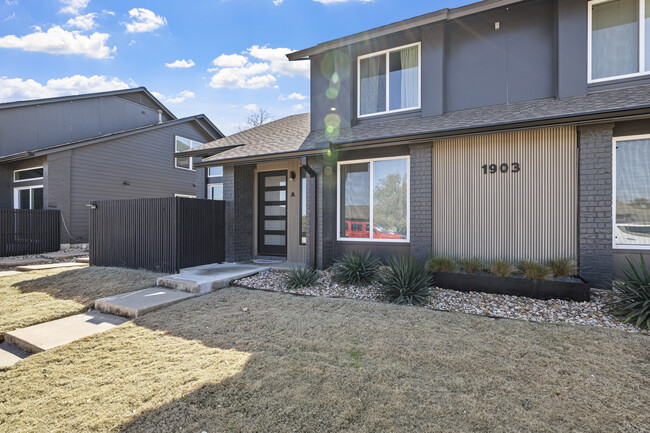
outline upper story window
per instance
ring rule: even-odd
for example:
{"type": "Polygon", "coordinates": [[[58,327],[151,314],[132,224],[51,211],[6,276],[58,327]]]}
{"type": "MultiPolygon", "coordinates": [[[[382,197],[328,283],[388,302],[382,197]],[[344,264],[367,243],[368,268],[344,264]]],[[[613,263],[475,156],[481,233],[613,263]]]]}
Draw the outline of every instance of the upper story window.
{"type": "Polygon", "coordinates": [[[14,171],[14,182],[19,182],[26,181],[43,179],[44,169],[43,167],[34,167],[36,168],[20,169],[14,171]]]}
{"type": "Polygon", "coordinates": [[[223,175],[223,166],[213,166],[208,168],[208,177],[222,177],[223,175]]]}
{"type": "Polygon", "coordinates": [[[590,83],[649,74],[650,70],[650,27],[646,33],[646,24],[650,25],[650,0],[594,0],[589,2],[589,60],[588,79],[590,83]]]}
{"type": "Polygon", "coordinates": [[[421,47],[420,43],[414,44],[358,57],[358,118],[387,113],[396,112],[420,108],[420,76],[420,51],[421,47]]]}
{"type": "MultiPolygon", "coordinates": [[[[193,140],[177,136],[175,138],[175,152],[181,152],[189,150],[202,144],[193,140]]],[[[184,169],[193,170],[193,162],[191,157],[181,157],[179,158],[175,158],[175,167],[184,169]]]]}

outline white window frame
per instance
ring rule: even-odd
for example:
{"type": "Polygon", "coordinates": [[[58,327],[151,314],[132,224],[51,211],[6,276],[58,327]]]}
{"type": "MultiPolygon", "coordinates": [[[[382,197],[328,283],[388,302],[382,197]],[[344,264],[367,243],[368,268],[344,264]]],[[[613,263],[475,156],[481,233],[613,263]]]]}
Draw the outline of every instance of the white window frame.
{"type": "Polygon", "coordinates": [[[421,81],[422,67],[421,42],[417,42],[402,46],[358,56],[357,61],[357,116],[359,119],[388,114],[417,110],[421,109],[422,79],[421,81]],[[416,46],[418,47],[418,102],[417,106],[393,110],[390,110],[390,74],[389,53],[411,47],[416,46]],[[360,82],[361,78],[360,73],[361,72],[360,67],[361,60],[372,57],[378,56],[383,54],[386,59],[386,111],[361,115],[360,111],[361,105],[361,87],[360,82]]]}
{"type": "Polygon", "coordinates": [[[44,166],[34,166],[36,167],[32,167],[23,169],[18,169],[13,171],[13,181],[14,183],[27,182],[39,180],[43,180],[43,176],[36,178],[28,179],[16,180],[16,173],[24,171],[27,171],[37,169],[44,169],[44,166]]]}
{"type": "MultiPolygon", "coordinates": [[[[179,138],[190,142],[190,150],[205,143],[198,142],[189,138],[175,135],[174,138],[174,154],[178,153],[177,152],[176,147],[176,142],[179,138]]],[[[182,158],[189,158],[189,168],[181,167],[177,166],[177,161],[179,158],[174,155],[174,168],[191,171],[195,171],[193,163],[193,157],[179,157],[182,158]]]]}
{"type": "Polygon", "coordinates": [[[639,72],[596,79],[592,79],[592,10],[594,5],[596,5],[613,1],[614,0],[592,0],[588,2],[588,82],[589,84],[643,76],[650,75],[650,71],[644,71],[645,67],[645,0],[639,0],[639,25],[638,29],[639,33],[639,42],[638,46],[639,50],[638,56],[639,64],[639,72]]]}
{"type": "Polygon", "coordinates": [[[207,186],[206,196],[208,196],[207,198],[211,200],[215,200],[214,199],[213,197],[209,197],[211,187],[220,186],[222,187],[222,192],[223,190],[223,183],[208,183],[207,186]]]}
{"type": "Polygon", "coordinates": [[[175,195],[174,193],[174,197],[179,198],[187,198],[196,199],[196,195],[192,195],[176,193],[175,195]]]}
{"type": "Polygon", "coordinates": [[[30,190],[30,208],[28,209],[32,209],[31,205],[32,205],[34,199],[33,194],[33,190],[41,188],[42,190],[45,186],[41,184],[39,185],[32,185],[28,186],[14,187],[14,209],[21,209],[19,206],[20,202],[19,195],[19,191],[26,190],[30,190]]]}
{"type": "Polygon", "coordinates": [[[646,140],[650,140],[650,134],[645,134],[641,135],[637,135],[618,137],[613,137],[612,156],[613,165],[612,178],[612,245],[613,249],[632,250],[650,250],[650,245],[642,245],[620,244],[616,243],[616,182],[617,176],[616,167],[616,151],[618,142],[623,141],[646,140]]]}
{"type": "Polygon", "coordinates": [[[401,156],[354,160],[338,161],[337,166],[337,203],[336,207],[337,215],[337,241],[363,243],[367,242],[384,243],[410,243],[410,155],[401,156]],[[374,211],[373,207],[374,191],[373,183],[374,167],[373,162],[391,160],[398,160],[405,159],[407,167],[406,173],[407,195],[406,199],[407,209],[406,208],[407,228],[406,239],[374,239],[374,211]],[[341,165],[359,164],[360,163],[369,163],[369,169],[370,188],[369,205],[369,228],[370,238],[349,238],[341,236],[341,165]]]}

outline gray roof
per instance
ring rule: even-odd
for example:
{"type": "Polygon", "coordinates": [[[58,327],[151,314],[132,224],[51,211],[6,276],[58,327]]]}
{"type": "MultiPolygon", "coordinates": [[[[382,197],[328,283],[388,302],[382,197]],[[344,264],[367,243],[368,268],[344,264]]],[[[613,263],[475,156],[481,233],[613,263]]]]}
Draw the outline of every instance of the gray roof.
{"type": "Polygon", "coordinates": [[[365,123],[341,129],[337,137],[329,136],[323,131],[309,132],[310,126],[309,114],[291,116],[203,145],[216,151],[221,147],[228,150],[203,160],[205,162],[226,161],[233,162],[245,158],[270,159],[280,157],[284,154],[288,157],[298,153],[318,153],[329,148],[330,142],[336,145],[369,144],[374,141],[386,142],[415,139],[425,140],[461,134],[504,130],[527,127],[555,125],[613,119],[634,115],[650,116],[650,84],[603,90],[585,95],[560,99],[552,98],[475,108],[451,112],[431,117],[411,117],[365,123]],[[235,144],[241,145],[235,149],[230,148],[235,144]]]}

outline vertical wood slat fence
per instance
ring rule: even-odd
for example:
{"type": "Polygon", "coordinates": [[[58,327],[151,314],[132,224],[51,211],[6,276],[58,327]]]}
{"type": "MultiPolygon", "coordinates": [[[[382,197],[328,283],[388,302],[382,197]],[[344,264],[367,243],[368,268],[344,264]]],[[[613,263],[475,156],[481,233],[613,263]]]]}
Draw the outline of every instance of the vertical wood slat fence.
{"type": "Polygon", "coordinates": [[[174,273],[182,268],[212,263],[222,263],[225,258],[225,202],[220,201],[172,197],[166,198],[153,198],[97,201],[92,203],[97,207],[90,209],[89,235],[90,263],[96,266],[111,266],[138,269],[146,269],[159,272],[174,273]]]}
{"type": "Polygon", "coordinates": [[[60,247],[60,211],[54,210],[0,209],[0,257],[30,254],[38,254],[47,252],[58,251],[60,247]]]}

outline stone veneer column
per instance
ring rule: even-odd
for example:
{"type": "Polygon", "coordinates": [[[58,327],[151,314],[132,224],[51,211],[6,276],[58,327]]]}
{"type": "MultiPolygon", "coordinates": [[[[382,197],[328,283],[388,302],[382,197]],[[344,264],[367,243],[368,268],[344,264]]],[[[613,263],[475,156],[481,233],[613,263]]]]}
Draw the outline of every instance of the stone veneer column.
{"type": "Polygon", "coordinates": [[[612,221],[612,193],[613,163],[612,159],[613,147],[613,130],[614,124],[607,124],[583,126],[579,128],[579,188],[578,201],[579,229],[578,255],[580,271],[580,276],[586,281],[595,286],[606,285],[612,276],[613,266],[612,234],[613,230],[612,221]]]}
{"type": "Polygon", "coordinates": [[[253,241],[253,224],[254,194],[255,168],[253,164],[243,166],[224,166],[224,199],[226,203],[226,225],[225,252],[226,262],[238,262],[252,259],[253,241]]]}
{"type": "MultiPolygon", "coordinates": [[[[319,269],[324,269],[331,265],[333,260],[336,235],[336,163],[326,157],[309,157],[309,164],[317,175],[316,196],[316,203],[314,207],[312,196],[308,195],[308,221],[311,221],[311,212],[315,208],[317,214],[316,221],[316,260],[315,267],[319,269]]],[[[312,247],[310,240],[310,235],[311,227],[308,222],[308,241],[307,246],[309,252],[312,247]]]]}
{"type": "Polygon", "coordinates": [[[427,260],[432,250],[432,143],[426,144],[418,144],[410,145],[410,252],[412,256],[422,261],[427,260]]]}

